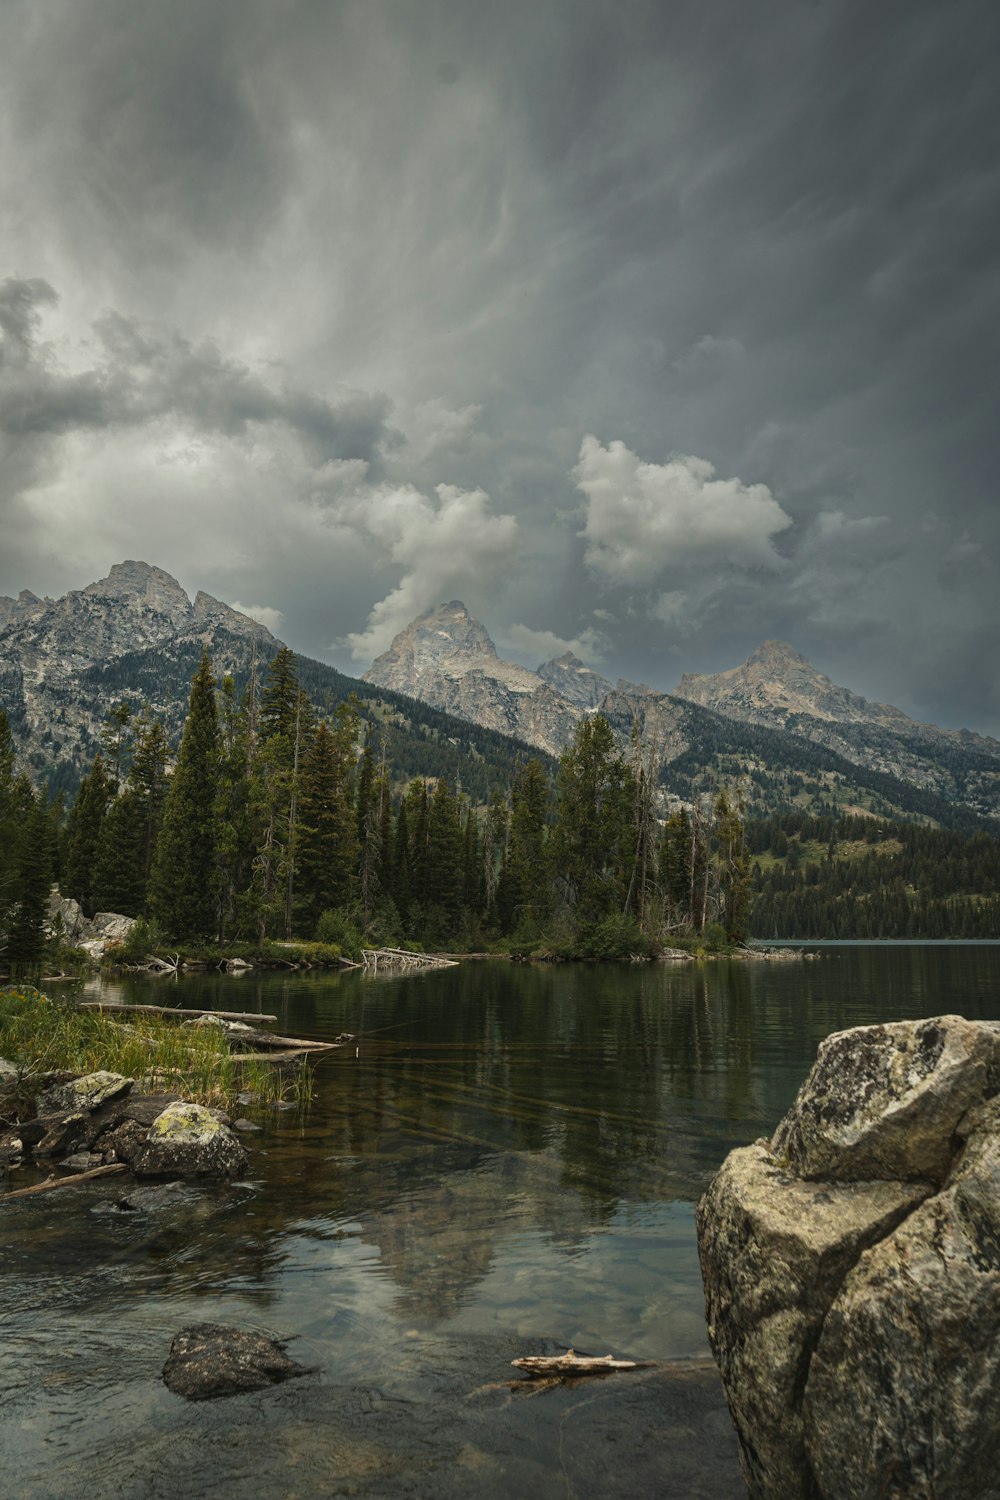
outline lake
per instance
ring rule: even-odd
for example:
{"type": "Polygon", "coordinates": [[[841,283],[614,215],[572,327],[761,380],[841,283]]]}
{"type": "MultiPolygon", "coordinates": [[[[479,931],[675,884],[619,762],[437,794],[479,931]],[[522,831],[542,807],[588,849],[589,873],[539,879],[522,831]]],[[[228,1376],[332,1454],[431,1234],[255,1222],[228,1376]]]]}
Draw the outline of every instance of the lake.
{"type": "Polygon", "coordinates": [[[93,981],[88,996],[278,1014],[281,1032],[328,1040],[347,1030],[357,1039],[317,1064],[312,1111],[258,1114],[248,1179],[228,1187],[89,1185],[0,1207],[0,1488],[7,1499],[70,1500],[77,1496],[161,1497],[476,1496],[670,1496],[727,1500],[741,1496],[734,1441],[708,1356],[693,1224],[694,1203],[729,1149],[773,1131],[828,1033],[856,1024],[945,1013],[1000,1019],[1000,946],[825,945],[811,961],[587,967],[480,962],[399,978],[344,974],[93,981]],[[169,1394],[159,1379],[173,1334],[185,1323],[206,1320],[256,1327],[291,1340],[288,1352],[315,1373],[264,1393],[193,1405],[169,1394]],[[511,1358],[566,1348],[667,1362],[666,1369],[531,1392],[508,1388],[511,1358]]]}

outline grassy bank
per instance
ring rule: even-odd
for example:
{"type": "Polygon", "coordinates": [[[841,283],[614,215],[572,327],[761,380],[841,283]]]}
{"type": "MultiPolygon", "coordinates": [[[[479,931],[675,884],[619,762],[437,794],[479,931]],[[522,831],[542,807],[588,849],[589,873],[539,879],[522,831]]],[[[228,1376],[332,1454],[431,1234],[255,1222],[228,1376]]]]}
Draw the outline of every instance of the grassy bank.
{"type": "Polygon", "coordinates": [[[33,1082],[49,1072],[83,1074],[106,1069],[134,1079],[147,1092],[170,1090],[193,1102],[229,1107],[241,1091],[251,1093],[265,1104],[284,1099],[305,1105],[311,1095],[311,1071],[304,1064],[289,1072],[267,1061],[245,1060],[231,1049],[225,1030],[215,1026],[186,1026],[168,1017],[134,1015],[122,1022],[104,1012],[80,1010],[73,1002],[48,997],[28,986],[14,985],[0,991],[0,1055],[15,1066],[20,1074],[19,1091],[29,1098],[33,1082]]]}

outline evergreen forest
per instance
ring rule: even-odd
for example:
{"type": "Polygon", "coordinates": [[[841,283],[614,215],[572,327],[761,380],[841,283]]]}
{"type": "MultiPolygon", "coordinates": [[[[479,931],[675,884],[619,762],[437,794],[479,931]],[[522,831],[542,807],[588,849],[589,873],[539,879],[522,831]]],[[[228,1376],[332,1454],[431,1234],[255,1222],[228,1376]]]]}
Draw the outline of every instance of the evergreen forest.
{"type": "Polygon", "coordinates": [[[862,817],[814,817],[793,813],[748,820],[739,788],[724,785],[662,811],[661,790],[636,738],[624,753],[603,715],[584,718],[556,767],[536,755],[513,759],[503,780],[464,788],[438,757],[418,776],[397,771],[392,715],[365,723],[351,697],[317,704],[298,674],[299,659],[284,648],[239,690],[231,677],[217,683],[206,654],[196,667],[179,747],[151,707],[122,700],[107,717],[97,753],[68,812],[16,767],[8,724],[0,714],[0,958],[15,971],[38,965],[44,949],[48,894],[53,881],[88,914],[110,910],[141,919],[148,944],[252,945],[260,951],[267,942],[320,941],[351,955],[365,945],[461,950],[494,949],[557,957],[649,957],[669,946],[721,952],[750,938],[991,937],[1000,932],[1000,844],[994,835],[862,817]]]}

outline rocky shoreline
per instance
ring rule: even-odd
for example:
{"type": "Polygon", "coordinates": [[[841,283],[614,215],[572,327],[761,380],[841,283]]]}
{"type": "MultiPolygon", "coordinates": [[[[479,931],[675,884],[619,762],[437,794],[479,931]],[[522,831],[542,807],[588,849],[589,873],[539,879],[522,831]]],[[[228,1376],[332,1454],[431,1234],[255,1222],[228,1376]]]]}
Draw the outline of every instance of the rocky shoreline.
{"type": "MultiPolygon", "coordinates": [[[[113,1168],[126,1169],[135,1179],[182,1180],[196,1179],[231,1180],[244,1174],[249,1159],[227,1112],[184,1101],[178,1093],[143,1093],[135,1080],[104,1070],[77,1077],[64,1074],[45,1074],[36,1081],[34,1097],[25,1098],[17,1069],[0,1058],[0,1118],[15,1112],[22,1116],[0,1132],[0,1183],[18,1166],[34,1167],[63,1175],[21,1191],[33,1192],[113,1168]]],[[[240,1121],[236,1128],[254,1128],[250,1121],[240,1121]]],[[[16,1192],[0,1193],[0,1205],[16,1192]]]]}

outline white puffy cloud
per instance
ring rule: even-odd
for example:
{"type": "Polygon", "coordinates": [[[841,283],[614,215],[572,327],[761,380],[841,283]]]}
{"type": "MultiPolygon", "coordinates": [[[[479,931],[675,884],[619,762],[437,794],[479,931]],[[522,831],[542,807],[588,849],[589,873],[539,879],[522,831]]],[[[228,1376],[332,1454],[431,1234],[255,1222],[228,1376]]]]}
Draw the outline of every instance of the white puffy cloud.
{"type": "Polygon", "coordinates": [[[245,604],[233,599],[230,603],[232,609],[246,615],[272,632],[278,631],[286,618],[284,612],[271,606],[256,604],[245,604]]]}
{"type": "Polygon", "coordinates": [[[508,628],[503,638],[504,644],[510,646],[516,654],[539,663],[559,657],[569,652],[588,663],[600,663],[604,659],[607,649],[607,642],[602,633],[593,627],[584,628],[575,638],[566,639],[549,630],[536,630],[516,622],[508,628]]]}
{"type": "Polygon", "coordinates": [[[583,534],[587,541],[586,560],[591,568],[614,582],[645,584],[669,569],[690,565],[709,567],[721,564],[742,568],[773,568],[781,564],[772,539],[793,523],[765,484],[746,485],[738,478],[716,479],[713,465],[701,457],[678,455],[661,464],[645,463],[619,439],[605,447],[590,434],[584,438],[572,478],[588,499],[583,534]]]}
{"type": "Polygon", "coordinates": [[[346,637],[355,661],[367,661],[387,647],[394,636],[416,615],[457,591],[466,592],[474,579],[477,601],[512,567],[518,548],[518,527],[515,515],[490,513],[490,498],[483,489],[465,490],[449,485],[436,486],[436,501],[411,485],[374,487],[340,504],[335,519],[351,527],[363,529],[403,572],[397,586],[371,609],[365,630],[346,637]]]}

